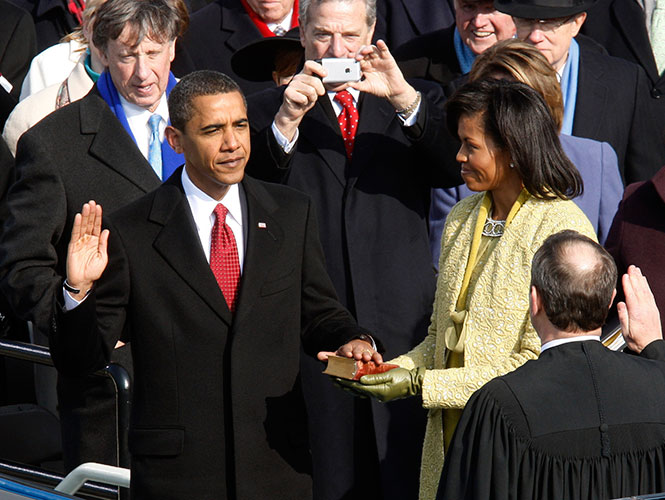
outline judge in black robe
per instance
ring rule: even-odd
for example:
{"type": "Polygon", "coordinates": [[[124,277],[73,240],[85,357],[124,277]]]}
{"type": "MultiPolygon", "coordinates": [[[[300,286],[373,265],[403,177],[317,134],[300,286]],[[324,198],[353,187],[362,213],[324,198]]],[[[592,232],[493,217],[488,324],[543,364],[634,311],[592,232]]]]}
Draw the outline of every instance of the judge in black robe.
{"type": "MultiPolygon", "coordinates": [[[[536,360],[530,361],[513,372],[489,382],[472,396],[462,415],[446,457],[437,499],[505,500],[510,499],[608,499],[665,491],[665,362],[665,343],[662,339],[652,341],[637,356],[611,351],[602,345],[597,336],[583,332],[570,338],[561,337],[536,360]]],[[[659,326],[658,312],[651,295],[651,310],[659,326]]],[[[542,330],[532,318],[534,326],[543,340],[542,330]]],[[[631,307],[631,296],[626,300],[631,307]]],[[[634,266],[629,272],[635,274],[634,266]]]]}

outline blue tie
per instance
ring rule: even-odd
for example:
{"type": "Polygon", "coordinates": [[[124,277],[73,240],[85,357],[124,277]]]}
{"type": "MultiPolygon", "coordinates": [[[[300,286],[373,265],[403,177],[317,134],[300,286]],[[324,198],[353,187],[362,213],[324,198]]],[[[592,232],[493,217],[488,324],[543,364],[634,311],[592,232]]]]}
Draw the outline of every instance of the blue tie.
{"type": "Polygon", "coordinates": [[[149,124],[151,132],[148,154],[148,160],[151,166],[160,179],[162,179],[162,163],[161,144],[159,130],[159,126],[162,120],[161,116],[157,114],[153,114],[149,120],[149,124]]]}

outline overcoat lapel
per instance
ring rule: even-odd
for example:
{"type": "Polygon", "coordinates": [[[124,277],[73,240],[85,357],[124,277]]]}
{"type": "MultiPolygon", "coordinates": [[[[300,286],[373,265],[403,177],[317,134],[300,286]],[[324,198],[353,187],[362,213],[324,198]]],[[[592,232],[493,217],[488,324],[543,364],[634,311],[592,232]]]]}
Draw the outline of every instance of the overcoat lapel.
{"type": "Polygon", "coordinates": [[[630,23],[621,22],[625,19],[640,19],[643,23],[644,14],[640,12],[636,15],[635,11],[641,11],[642,10],[637,2],[614,1],[611,7],[614,16],[616,20],[616,25],[623,33],[624,38],[643,68],[646,68],[650,78],[653,82],[658,80],[658,75],[657,68],[648,36],[645,30],[634,29],[630,23]]]}
{"type": "Polygon", "coordinates": [[[299,127],[300,135],[311,144],[316,146],[315,150],[322,158],[342,186],[346,184],[345,177],[346,154],[340,129],[335,119],[328,95],[322,95],[314,106],[305,116],[303,126],[299,127]]]}
{"type": "Polygon", "coordinates": [[[278,207],[277,203],[267,191],[257,182],[253,179],[246,177],[242,184],[246,195],[248,214],[248,224],[246,250],[234,324],[239,326],[249,314],[251,321],[252,305],[259,294],[268,272],[273,265],[274,257],[278,252],[283,242],[284,237],[282,228],[271,215],[278,207]]]}
{"type": "Polygon", "coordinates": [[[603,69],[601,65],[596,64],[596,60],[582,49],[580,55],[578,89],[573,128],[573,135],[584,137],[593,137],[598,135],[598,130],[605,120],[598,113],[604,113],[606,109],[612,109],[612,104],[608,102],[608,90],[603,81],[603,69]]]}
{"type": "Polygon", "coordinates": [[[163,226],[154,241],[153,245],[155,249],[176,272],[189,287],[196,292],[207,305],[225,322],[230,326],[232,322],[232,317],[222,293],[216,281],[203,252],[198,243],[199,239],[195,229],[195,224],[181,184],[179,168],[171,177],[165,186],[156,192],[149,219],[154,222],[163,226]]]}
{"type": "Polygon", "coordinates": [[[222,21],[221,30],[229,34],[225,42],[227,46],[235,51],[259,38],[262,38],[262,36],[254,24],[246,13],[239,0],[236,7],[232,8],[225,6],[222,7],[222,21]]]}
{"type": "Polygon", "coordinates": [[[387,101],[366,93],[363,93],[359,103],[359,120],[358,129],[355,141],[353,155],[346,184],[347,190],[353,188],[364,167],[372,164],[371,158],[374,154],[373,145],[376,135],[384,135],[389,136],[387,130],[395,118],[395,111],[387,101]]]}
{"type": "Polygon", "coordinates": [[[93,138],[89,150],[90,155],[97,159],[147,193],[162,183],[141,153],[132,139],[103,100],[93,88],[91,94],[81,99],[80,110],[81,134],[93,134],[93,138]]]}

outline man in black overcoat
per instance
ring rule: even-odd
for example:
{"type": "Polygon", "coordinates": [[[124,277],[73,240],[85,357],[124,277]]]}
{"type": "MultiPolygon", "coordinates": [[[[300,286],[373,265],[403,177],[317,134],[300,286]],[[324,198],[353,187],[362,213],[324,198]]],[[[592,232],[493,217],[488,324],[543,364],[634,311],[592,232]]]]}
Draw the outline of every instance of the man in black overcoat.
{"type": "Polygon", "coordinates": [[[498,10],[512,15],[516,26],[517,37],[539,48],[561,77],[564,100],[564,116],[562,132],[609,143],[617,154],[621,174],[625,184],[650,179],[665,161],[665,142],[661,139],[665,128],[665,115],[651,102],[649,81],[642,68],[630,62],[601,53],[590,43],[579,43],[573,39],[579,32],[586,18],[586,10],[592,6],[596,0],[495,0],[495,5],[498,10]]]}
{"type": "MultiPolygon", "coordinates": [[[[109,212],[121,207],[159,186],[160,178],[147,159],[149,151],[147,122],[152,115],[166,112],[166,91],[175,80],[169,70],[174,54],[175,39],[186,20],[170,1],[115,0],[99,7],[93,35],[108,67],[90,93],[82,99],[55,111],[25,133],[18,144],[13,184],[9,188],[6,202],[7,216],[3,218],[0,239],[0,288],[19,318],[32,321],[37,336],[47,337],[52,311],[52,295],[62,284],[68,239],[74,217],[82,204],[92,198],[103,204],[109,212]],[[150,28],[155,25],[165,27],[165,33],[151,33],[150,28]],[[101,80],[107,81],[104,98],[100,89],[101,80]],[[113,40],[109,34],[116,29],[120,31],[113,40]],[[141,39],[137,38],[141,28],[146,35],[141,39]]],[[[110,382],[98,377],[71,377],[61,376],[58,384],[59,410],[62,423],[65,467],[69,469],[87,460],[118,465],[115,417],[115,392],[110,382]]],[[[162,149],[162,168],[179,160],[175,152],[165,145],[162,149]]],[[[114,359],[125,365],[129,360],[126,346],[114,351],[114,359]]]]}
{"type": "Polygon", "coordinates": [[[665,343],[662,339],[660,316],[646,279],[634,265],[622,279],[627,301],[618,305],[624,338],[636,356],[609,350],[600,343],[601,329],[615,294],[617,271],[612,257],[597,243],[573,231],[565,231],[549,237],[534,256],[530,296],[531,320],[543,343],[540,357],[525,364],[510,374],[492,380],[474,394],[465,408],[446,457],[437,499],[514,500],[567,498],[571,500],[621,498],[665,491],[665,400],[665,343]]]}
{"type": "Polygon", "coordinates": [[[441,25],[438,30],[423,34],[394,49],[394,54],[406,78],[418,78],[436,82],[442,85],[447,96],[452,95],[459,84],[459,79],[470,71],[474,58],[499,41],[515,37],[515,28],[511,17],[496,10],[492,0],[455,0],[455,23],[449,26],[441,25]]]}
{"type": "MultiPolygon", "coordinates": [[[[665,72],[659,72],[654,55],[648,31],[647,24],[651,25],[651,17],[643,7],[649,2],[614,0],[600,0],[587,11],[588,16],[581,29],[582,33],[594,39],[604,47],[610,55],[628,60],[642,66],[650,82],[650,94],[653,106],[665,106],[665,72]]],[[[653,13],[653,6],[649,13],[653,13]]]]}
{"type": "MultiPolygon", "coordinates": [[[[0,0],[0,49],[0,84],[17,102],[23,81],[28,71],[31,62],[37,51],[35,27],[32,19],[26,11],[14,5],[7,0],[0,0]]],[[[4,105],[0,105],[0,116],[6,112],[4,105]]],[[[5,116],[0,122],[0,126],[4,126],[5,116]]]]}
{"type": "Polygon", "coordinates": [[[174,150],[185,153],[185,165],[158,189],[113,214],[108,222],[109,231],[101,232],[101,209],[91,201],[77,218],[70,243],[65,288],[56,292],[57,306],[51,345],[56,367],[67,374],[91,372],[108,362],[108,352],[119,337],[132,344],[135,386],[129,442],[132,455],[131,498],[223,500],[311,499],[310,460],[298,374],[301,342],[308,355],[340,348],[345,355],[380,360],[366,339],[372,341],[337,300],[325,269],[313,203],[308,197],[292,189],[244,177],[244,169],[250,155],[250,135],[244,98],[237,84],[223,74],[203,70],[184,77],[168,98],[173,126],[166,131],[174,150]],[[237,287],[226,288],[233,265],[216,266],[216,225],[224,226],[238,262],[237,287]],[[219,221],[218,207],[228,210],[219,221]]]}
{"type": "Polygon", "coordinates": [[[232,70],[231,57],[237,50],[263,37],[274,36],[278,25],[286,32],[297,25],[298,14],[294,7],[294,0],[279,0],[275,1],[257,0],[216,0],[192,15],[190,26],[186,35],[178,44],[176,57],[173,66],[174,73],[178,76],[182,76],[194,70],[208,69],[218,71],[233,77],[247,95],[272,86],[272,82],[258,82],[243,79],[232,70]]]}
{"type": "MultiPolygon", "coordinates": [[[[300,32],[306,60],[304,68],[285,89],[271,89],[249,97],[250,123],[253,129],[254,157],[247,170],[258,178],[285,183],[310,195],[316,205],[327,268],[341,302],[354,314],[360,325],[381,335],[389,357],[407,351],[423,339],[430,319],[435,287],[435,275],[428,243],[428,218],[431,188],[459,184],[458,165],[445,165],[450,155],[440,109],[441,89],[436,85],[422,87],[420,93],[404,79],[385,44],[370,46],[375,20],[376,6],[374,0],[300,2],[300,32]],[[348,121],[346,131],[357,131],[353,140],[343,138],[339,120],[348,112],[337,100],[337,92],[347,88],[347,83],[324,86],[320,78],[326,74],[315,58],[359,58],[365,80],[349,84],[350,99],[359,116],[348,121]]],[[[422,439],[424,435],[425,411],[414,401],[405,401],[395,406],[384,406],[353,398],[337,389],[307,359],[303,361],[303,385],[307,404],[314,465],[315,498],[339,500],[369,494],[379,498],[412,498],[417,492],[422,439]]]]}
{"type": "Polygon", "coordinates": [[[455,13],[454,0],[445,0],[434,2],[426,0],[381,0],[377,6],[377,24],[374,36],[375,40],[382,39],[391,47],[398,47],[414,38],[449,26],[454,23],[455,13]]]}

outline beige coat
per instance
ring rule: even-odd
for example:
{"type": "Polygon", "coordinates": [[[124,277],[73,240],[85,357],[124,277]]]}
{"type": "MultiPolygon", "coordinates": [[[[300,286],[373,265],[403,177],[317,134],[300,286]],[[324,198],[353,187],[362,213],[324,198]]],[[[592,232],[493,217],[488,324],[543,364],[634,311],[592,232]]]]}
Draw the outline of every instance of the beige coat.
{"type": "MultiPolygon", "coordinates": [[[[34,94],[30,95],[18,103],[6,121],[3,136],[14,157],[18,141],[23,133],[56,109],[56,104],[63,82],[45,88],[34,94]]],[[[87,73],[84,66],[85,52],[81,57],[66,81],[70,102],[83,98],[92,88],[94,83],[87,73]]]]}
{"type": "Polygon", "coordinates": [[[491,379],[511,371],[539,354],[540,341],[529,319],[529,303],[530,273],[532,257],[547,236],[565,229],[576,230],[596,240],[594,230],[585,215],[572,201],[543,201],[530,196],[517,213],[490,255],[476,283],[475,291],[470,299],[465,325],[464,367],[445,369],[448,352],[444,347],[443,332],[453,323],[450,317],[460,292],[483,192],[464,199],[455,206],[448,217],[443,235],[437,287],[431,324],[426,339],[411,351],[391,361],[407,368],[426,366],[422,397],[424,407],[429,410],[427,429],[423,450],[421,472],[420,500],[431,500],[435,497],[444,459],[443,446],[442,409],[458,409],[464,407],[471,394],[491,379]]]}

